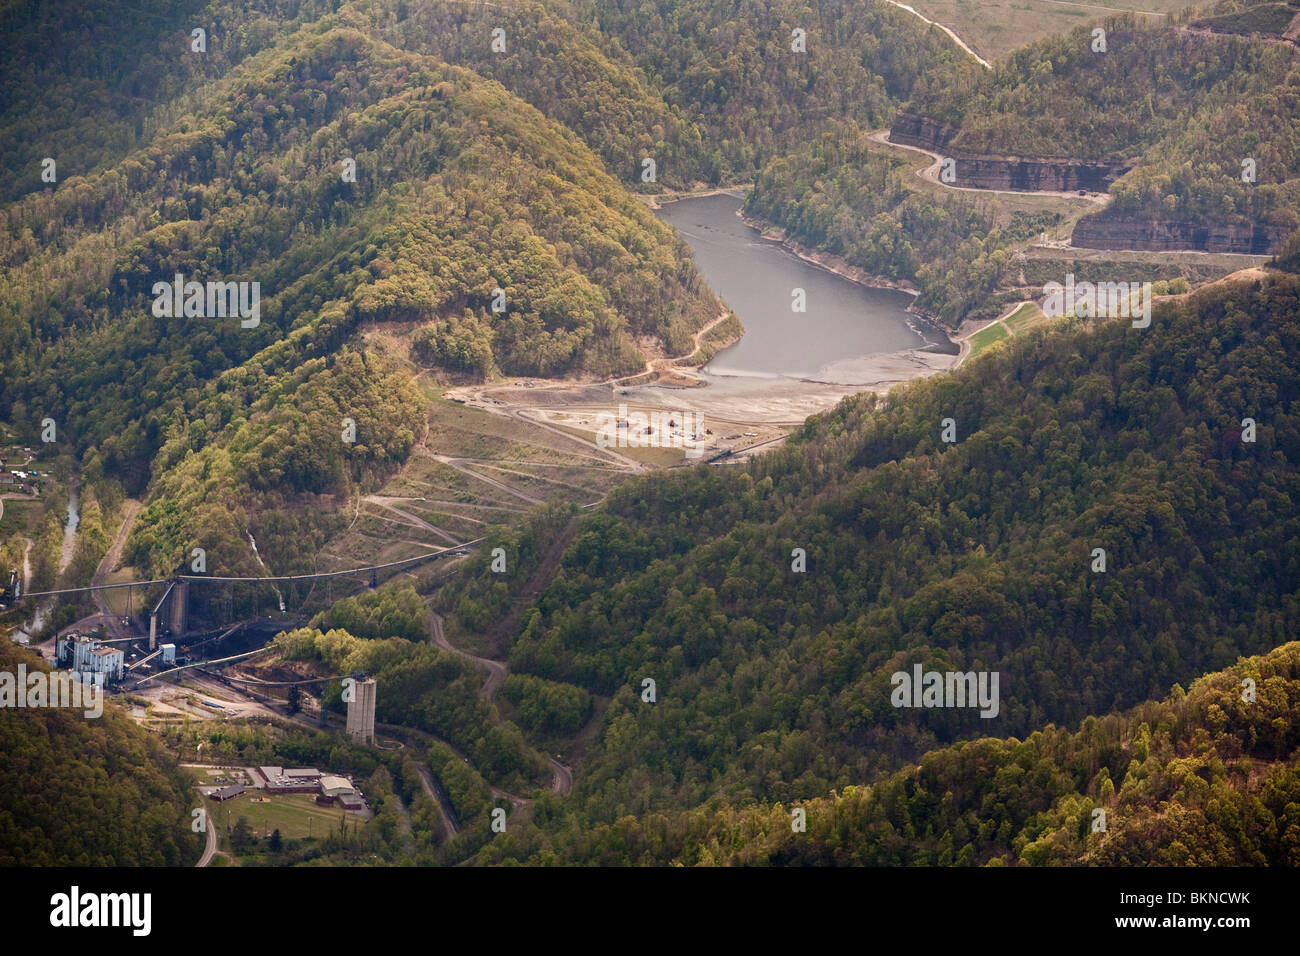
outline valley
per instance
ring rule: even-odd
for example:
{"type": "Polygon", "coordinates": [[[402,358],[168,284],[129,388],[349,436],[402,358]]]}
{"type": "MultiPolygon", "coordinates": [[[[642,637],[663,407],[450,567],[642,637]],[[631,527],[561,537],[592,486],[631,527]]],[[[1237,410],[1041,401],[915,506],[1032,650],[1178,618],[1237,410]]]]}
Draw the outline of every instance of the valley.
{"type": "MultiPolygon", "coordinates": [[[[165,0],[156,5],[22,0],[0,7],[0,137],[0,449],[0,674],[66,671],[109,687],[102,719],[37,702],[0,706],[0,865],[233,869],[252,887],[265,870],[500,867],[1293,867],[1298,865],[1300,630],[1300,54],[1296,0],[1103,0],[921,0],[801,5],[787,0],[575,0],[500,4],[351,0],[165,0]],[[1110,309],[1074,290],[1119,290],[1110,309]]],[[[287,910],[308,884],[283,875],[287,910]]]]}

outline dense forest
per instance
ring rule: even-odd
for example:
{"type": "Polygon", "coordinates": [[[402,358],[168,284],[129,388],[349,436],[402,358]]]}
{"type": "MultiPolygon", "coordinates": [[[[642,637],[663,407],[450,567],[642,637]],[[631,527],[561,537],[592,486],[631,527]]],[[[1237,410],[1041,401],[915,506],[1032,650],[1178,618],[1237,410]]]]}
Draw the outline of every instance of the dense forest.
{"type": "Polygon", "coordinates": [[[340,600],[311,620],[308,627],[325,630],[341,629],[356,637],[373,640],[390,637],[404,638],[409,641],[422,641],[428,634],[428,610],[424,600],[413,587],[389,585],[376,590],[340,600]]]}
{"type": "Polygon", "coordinates": [[[575,531],[554,580],[527,610],[509,658],[511,671],[574,686],[609,701],[575,787],[582,829],[633,815],[694,807],[719,794],[733,802],[805,800],[872,781],[937,746],[987,734],[1023,737],[1050,723],[1069,724],[1162,697],[1173,685],[1281,645],[1295,632],[1300,564],[1296,471],[1300,278],[1282,277],[1266,282],[1228,284],[1159,306],[1148,330],[1117,322],[1025,337],[941,379],[919,382],[889,394],[846,399],[834,412],[813,418],[790,445],[743,468],[654,475],[624,484],[575,531]],[[891,704],[891,675],[921,664],[927,669],[1001,673],[1001,707],[995,720],[962,709],[899,709],[891,704]],[[807,552],[807,573],[791,570],[794,548],[807,552]],[[646,677],[658,684],[653,707],[640,696],[646,677]],[[956,422],[956,443],[940,440],[948,416],[956,422]],[[1256,420],[1255,442],[1243,441],[1245,418],[1256,420]],[[1105,571],[1096,571],[1097,547],[1105,550],[1105,571]]]}
{"type": "Polygon", "coordinates": [[[402,49],[430,53],[501,82],[510,91],[581,136],[616,178],[641,192],[749,180],[765,161],[794,147],[824,127],[847,118],[867,126],[885,125],[920,75],[945,70],[964,56],[939,32],[925,29],[906,13],[864,0],[828,5],[777,2],[696,0],[525,2],[489,9],[470,4],[394,5],[366,0],[349,6],[365,27],[402,49]],[[642,180],[644,158],[655,159],[655,181],[642,180]],[[503,50],[490,44],[493,29],[503,30],[503,50]]]}
{"type": "Polygon", "coordinates": [[[824,128],[846,120],[868,128],[888,125],[895,108],[923,75],[943,76],[966,58],[938,29],[928,29],[909,14],[887,5],[858,0],[829,4],[760,0],[574,0],[574,6],[593,21],[656,83],[664,98],[704,128],[708,181],[747,179],[769,159],[799,146],[824,128]]]}
{"type": "MultiPolygon", "coordinates": [[[[35,708],[0,707],[0,806],[0,866],[192,866],[202,850],[203,835],[191,832],[191,810],[197,801],[188,781],[167,756],[157,738],[141,729],[113,704],[105,703],[102,716],[88,719],[81,710],[55,707],[35,708]]],[[[0,671],[13,675],[21,664],[29,675],[48,669],[35,655],[0,640],[0,671]]]]}
{"type": "Polygon", "coordinates": [[[1181,131],[1189,115],[1213,100],[1229,111],[1282,84],[1296,63],[1289,48],[1231,36],[1204,36],[1180,28],[1181,24],[1123,14],[1020,48],[990,70],[965,65],[960,82],[952,90],[926,79],[916,84],[904,108],[960,128],[950,143],[954,148],[1005,155],[1058,156],[1086,159],[1133,157],[1172,132],[1181,131]],[[1104,31],[1104,49],[1093,33],[1104,31]]]}
{"type": "MultiPolygon", "coordinates": [[[[1288,864],[1300,862],[1296,744],[1300,609],[1300,276],[1275,274],[1161,302],[1149,328],[1074,319],[1020,335],[944,376],[846,400],[803,425],[782,448],[734,466],[675,469],[627,479],[591,510],[551,504],[508,527],[483,526],[485,546],[434,586],[390,585],[338,601],[274,642],[285,667],[327,677],[365,671],[381,684],[377,717],[404,745],[379,754],[333,736],[255,726],[170,727],[151,737],[111,706],[97,722],[57,711],[1,711],[0,864],[189,865],[201,849],[188,821],[194,792],[175,764],[209,743],[221,759],[323,765],[362,777],[376,816],[363,832],[274,847],[238,830],[249,864],[402,863],[1288,864]],[[999,674],[997,711],[896,706],[894,675],[915,669],[999,674]],[[434,643],[435,612],[455,645],[509,663],[494,698],[477,663],[434,643]],[[509,555],[510,574],[482,573],[492,548],[509,555]],[[552,754],[577,763],[570,792],[552,754]],[[489,813],[505,807],[509,834],[490,829],[489,813]],[[790,831],[793,807],[807,811],[807,833],[790,831]],[[112,819],[113,827],[80,828],[87,813],[112,819]]],[[[1300,270],[1300,61],[1291,47],[1247,34],[1279,25],[1289,4],[1235,5],[1154,24],[1126,15],[1105,20],[1106,52],[1093,52],[1091,26],[1028,46],[986,71],[913,15],[866,0],[824,5],[748,0],[576,0],[508,5],[346,0],[178,0],[153,6],[20,0],[0,7],[0,135],[12,146],[0,160],[0,419],[31,444],[47,416],[60,428],[50,495],[5,510],[0,562],[31,561],[35,587],[87,582],[107,550],[128,495],[144,503],[122,557],[150,578],[171,575],[200,546],[213,573],[305,572],[427,438],[433,387],[517,376],[605,382],[642,373],[648,357],[690,354],[695,332],[724,312],[678,235],[651,212],[650,193],[753,181],[745,210],[798,241],[920,292],[916,306],[951,326],[999,307],[998,290],[1043,278],[1014,253],[1060,214],[995,216],[966,194],[918,188],[911,167],[867,139],[904,108],[958,128],[952,146],[978,152],[1133,161],[1099,217],[1267,225],[1285,235],[1274,264],[1300,270]],[[155,284],[183,279],[258,284],[257,315],[159,314],[155,284]],[[81,532],[61,573],[62,520],[73,475],[81,482],[81,532]]],[[[64,602],[49,627],[90,611],[64,602]]],[[[0,667],[31,658],[3,642],[0,667]]],[[[344,709],[335,683],[324,707],[344,709]]]]}
{"type": "Polygon", "coordinates": [[[1089,717],[1075,730],[1050,725],[1023,738],[982,738],[929,752],[916,763],[870,786],[850,785],[828,795],[785,803],[725,804],[684,813],[658,812],[595,826],[527,835],[513,848],[491,844],[477,857],[480,863],[500,862],[518,855],[553,863],[828,866],[1300,866],[1300,768],[1295,757],[1300,731],[1293,717],[1300,700],[1300,643],[1292,642],[1261,656],[1241,659],[1229,670],[1208,674],[1164,699],[1100,718],[1089,717]],[[1254,701],[1243,699],[1246,679],[1255,682],[1254,701]],[[796,831],[794,810],[802,810],[805,829],[796,831]]]}
{"type": "Polygon", "coordinates": [[[1243,36],[1211,33],[1188,26],[1189,12],[1168,22],[1124,14],[1024,47],[987,72],[967,66],[959,83],[919,81],[904,109],[959,128],[948,144],[954,150],[1001,155],[1135,160],[1135,168],[1111,187],[1112,202],[1100,218],[1148,217],[1172,221],[1274,223],[1285,234],[1300,225],[1300,137],[1294,120],[1300,110],[1300,56],[1294,46],[1243,36]],[[1104,50],[1094,34],[1104,30],[1104,50]]]}
{"type": "Polygon", "coordinates": [[[15,0],[0,7],[0,57],[13,67],[0,76],[0,129],[7,146],[0,165],[4,172],[0,200],[9,201],[42,188],[42,159],[54,158],[59,182],[113,163],[144,144],[169,117],[184,113],[196,92],[254,53],[271,46],[282,32],[314,21],[337,8],[333,0],[180,0],[148,5],[107,0],[67,3],[15,0]],[[203,55],[192,50],[192,28],[205,29],[203,55]]]}

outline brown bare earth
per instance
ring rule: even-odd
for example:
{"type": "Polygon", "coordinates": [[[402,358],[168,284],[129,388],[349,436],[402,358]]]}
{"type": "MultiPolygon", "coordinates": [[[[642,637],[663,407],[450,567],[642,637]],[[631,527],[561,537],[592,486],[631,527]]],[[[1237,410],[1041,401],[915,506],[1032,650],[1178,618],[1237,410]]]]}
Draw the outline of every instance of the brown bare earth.
{"type": "MultiPolygon", "coordinates": [[[[116,569],[121,560],[121,555],[133,524],[143,507],[142,502],[135,500],[127,500],[122,521],[114,540],[98,566],[92,580],[93,585],[103,584],[107,575],[116,569]]],[[[93,591],[92,596],[101,615],[107,620],[110,636],[115,637],[129,636],[129,631],[121,626],[120,619],[109,605],[108,592],[102,591],[93,591]]]]}
{"type": "Polygon", "coordinates": [[[1168,15],[1189,7],[1205,5],[1184,0],[1099,0],[1095,3],[1078,0],[901,0],[922,16],[949,28],[980,57],[992,61],[1002,58],[1015,49],[1048,36],[1066,33],[1081,25],[1093,23],[1127,10],[1161,21],[1168,15]]]}

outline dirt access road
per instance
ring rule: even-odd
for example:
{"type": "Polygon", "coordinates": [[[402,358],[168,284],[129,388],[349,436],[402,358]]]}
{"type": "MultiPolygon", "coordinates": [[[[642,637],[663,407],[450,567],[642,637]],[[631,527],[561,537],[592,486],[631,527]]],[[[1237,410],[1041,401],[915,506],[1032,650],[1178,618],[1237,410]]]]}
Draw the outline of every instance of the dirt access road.
{"type": "MultiPolygon", "coordinates": [[[[441,616],[430,610],[430,632],[433,643],[440,648],[485,669],[488,674],[480,691],[489,702],[493,701],[497,691],[507,676],[507,668],[504,663],[486,658],[479,657],[452,645],[445,636],[441,616]]],[[[553,771],[553,791],[561,796],[571,793],[573,780],[571,769],[548,755],[547,759],[553,771]]],[[[530,801],[493,788],[494,797],[509,799],[518,806],[530,801]]]]}
{"type": "Polygon", "coordinates": [[[497,690],[507,677],[507,669],[504,663],[473,655],[450,644],[445,635],[441,616],[431,610],[430,615],[430,632],[434,645],[483,668],[488,672],[481,691],[489,702],[493,701],[497,690]]]}
{"type": "Polygon", "coordinates": [[[459,546],[462,542],[445,531],[431,524],[406,510],[396,507],[395,503],[417,500],[412,498],[377,495],[364,495],[361,500],[398,516],[402,519],[396,523],[421,530],[427,531],[443,539],[450,546],[459,546]]]}
{"type": "MultiPolygon", "coordinates": [[[[128,500],[121,525],[109,549],[99,564],[92,579],[92,585],[102,585],[105,579],[120,563],[123,549],[132,527],[143,507],[143,503],[135,500],[128,500]]],[[[112,638],[120,638],[133,636],[128,627],[123,627],[109,605],[105,591],[92,591],[92,597],[99,612],[107,621],[108,629],[112,638]]]]}
{"type": "Polygon", "coordinates": [[[954,43],[967,53],[986,69],[991,69],[991,64],[977,54],[950,28],[926,17],[912,7],[894,0],[886,0],[886,2],[914,15],[927,24],[936,26],[952,39],[954,43]]]}

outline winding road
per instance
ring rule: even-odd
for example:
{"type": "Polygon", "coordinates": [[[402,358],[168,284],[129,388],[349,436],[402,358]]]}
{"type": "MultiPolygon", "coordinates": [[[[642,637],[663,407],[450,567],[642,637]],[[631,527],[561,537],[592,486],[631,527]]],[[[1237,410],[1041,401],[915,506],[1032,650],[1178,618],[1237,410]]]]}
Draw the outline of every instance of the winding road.
{"type": "Polygon", "coordinates": [[[430,631],[433,643],[440,648],[486,669],[488,673],[480,692],[490,701],[494,700],[496,692],[507,676],[507,667],[503,663],[473,655],[452,645],[445,636],[442,618],[436,612],[430,611],[430,631]]]}
{"type": "MultiPolygon", "coordinates": [[[[449,642],[444,633],[442,619],[436,612],[430,610],[430,632],[432,641],[437,647],[482,667],[488,672],[481,691],[489,702],[493,701],[497,691],[507,675],[507,666],[501,662],[476,656],[456,647],[449,642]]],[[[571,793],[573,780],[571,769],[548,755],[547,760],[553,772],[552,790],[560,796],[571,793]]],[[[516,807],[532,802],[492,786],[493,797],[499,799],[509,799],[516,807]]]]}
{"type": "Polygon", "coordinates": [[[429,453],[430,457],[468,476],[483,482],[509,494],[519,498],[532,505],[542,505],[543,501],[523,493],[501,482],[470,469],[466,463],[475,460],[463,458],[445,456],[429,453]]]}
{"type": "Polygon", "coordinates": [[[208,867],[217,851],[217,831],[215,823],[204,807],[204,818],[206,834],[206,846],[204,851],[195,867],[208,867]]]}
{"type": "Polygon", "coordinates": [[[440,537],[453,546],[463,543],[443,530],[429,523],[416,515],[397,507],[393,503],[420,499],[415,499],[378,495],[365,495],[363,501],[376,506],[401,517],[405,521],[397,522],[405,525],[427,531],[440,537]]]}
{"type": "Polygon", "coordinates": [[[953,191],[962,191],[987,194],[1001,194],[1018,196],[1037,195],[1079,200],[1084,199],[1103,207],[1109,203],[1111,197],[1106,193],[1088,192],[1081,196],[1078,192],[1038,190],[1012,190],[957,186],[942,181],[939,174],[945,157],[938,153],[918,147],[894,142],[889,137],[890,130],[886,129],[871,133],[868,137],[872,141],[898,149],[907,150],[929,156],[933,161],[929,167],[915,171],[918,177],[953,191]]]}

